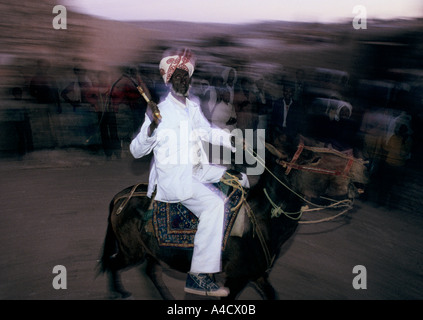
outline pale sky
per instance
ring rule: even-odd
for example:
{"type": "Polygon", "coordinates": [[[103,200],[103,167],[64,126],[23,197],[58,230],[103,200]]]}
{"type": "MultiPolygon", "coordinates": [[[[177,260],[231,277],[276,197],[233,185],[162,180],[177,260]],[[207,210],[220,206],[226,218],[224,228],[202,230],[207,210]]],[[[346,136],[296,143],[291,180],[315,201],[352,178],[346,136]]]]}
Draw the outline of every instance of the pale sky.
{"type": "Polygon", "coordinates": [[[423,17],[423,0],[417,0],[211,0],[207,1],[201,0],[180,0],[176,1],[164,0],[64,0],[67,5],[81,12],[115,20],[168,20],[202,22],[235,23],[240,23],[270,20],[303,21],[331,22],[354,19],[353,8],[360,4],[366,8],[368,18],[380,18],[385,19],[419,17],[423,17]]]}

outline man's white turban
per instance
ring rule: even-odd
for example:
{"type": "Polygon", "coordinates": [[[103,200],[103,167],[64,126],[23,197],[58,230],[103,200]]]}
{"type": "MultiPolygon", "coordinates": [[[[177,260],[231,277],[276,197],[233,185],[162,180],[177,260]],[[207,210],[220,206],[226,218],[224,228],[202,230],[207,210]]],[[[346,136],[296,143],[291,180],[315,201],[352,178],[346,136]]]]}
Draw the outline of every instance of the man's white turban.
{"type": "Polygon", "coordinates": [[[166,85],[172,76],[176,69],[180,69],[184,70],[188,72],[190,77],[192,76],[195,68],[195,57],[189,49],[182,49],[174,54],[164,57],[161,61],[159,67],[160,73],[166,85]]]}

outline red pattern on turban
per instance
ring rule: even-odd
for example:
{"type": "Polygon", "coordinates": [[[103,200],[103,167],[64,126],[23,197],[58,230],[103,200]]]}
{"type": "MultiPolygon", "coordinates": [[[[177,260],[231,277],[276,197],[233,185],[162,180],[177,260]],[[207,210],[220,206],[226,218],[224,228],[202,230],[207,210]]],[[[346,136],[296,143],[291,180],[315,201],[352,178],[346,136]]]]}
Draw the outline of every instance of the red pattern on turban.
{"type": "Polygon", "coordinates": [[[180,69],[184,70],[188,72],[190,77],[191,77],[194,71],[195,67],[195,58],[192,52],[188,49],[181,49],[175,53],[167,56],[162,59],[159,66],[160,74],[166,84],[167,84],[172,76],[176,69],[180,69]]]}

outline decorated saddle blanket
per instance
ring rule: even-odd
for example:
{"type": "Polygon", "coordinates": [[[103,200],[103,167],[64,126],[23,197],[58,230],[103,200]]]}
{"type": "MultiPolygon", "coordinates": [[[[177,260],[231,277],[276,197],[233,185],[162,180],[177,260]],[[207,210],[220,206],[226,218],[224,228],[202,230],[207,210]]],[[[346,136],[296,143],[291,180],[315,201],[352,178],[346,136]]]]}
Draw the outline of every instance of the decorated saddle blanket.
{"type": "MultiPolygon", "coordinates": [[[[153,200],[153,205],[152,220],[155,234],[160,246],[187,248],[193,248],[194,244],[194,238],[198,225],[198,218],[180,203],[167,203],[153,200]]],[[[241,202],[243,199],[243,190],[229,186],[220,181],[219,183],[208,185],[211,190],[221,195],[225,201],[224,228],[224,232],[222,244],[222,251],[225,247],[228,239],[237,216],[241,202]]]]}

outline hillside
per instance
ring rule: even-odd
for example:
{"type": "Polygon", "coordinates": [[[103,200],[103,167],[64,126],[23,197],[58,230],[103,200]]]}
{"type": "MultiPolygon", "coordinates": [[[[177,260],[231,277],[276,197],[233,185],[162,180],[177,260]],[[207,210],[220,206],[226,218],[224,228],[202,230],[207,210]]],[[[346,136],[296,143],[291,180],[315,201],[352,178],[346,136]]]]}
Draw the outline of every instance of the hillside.
{"type": "Polygon", "coordinates": [[[70,78],[73,66],[78,63],[91,70],[110,69],[114,70],[118,67],[140,64],[149,64],[156,66],[164,50],[176,46],[189,46],[198,54],[199,68],[217,64],[230,65],[244,71],[257,73],[257,69],[272,76],[309,66],[344,70],[352,75],[363,76],[371,69],[385,68],[387,64],[391,67],[422,67],[422,59],[420,59],[423,20],[369,21],[367,30],[355,30],[349,21],[336,24],[302,23],[275,21],[267,21],[251,24],[229,24],[197,23],[166,21],[129,21],[125,22],[102,19],[67,10],[67,30],[57,30],[53,28],[52,23],[54,16],[51,9],[57,4],[51,0],[32,1],[26,0],[15,3],[4,0],[0,0],[0,74],[4,91],[13,86],[24,84],[34,73],[38,59],[47,60],[51,66],[50,72],[61,78],[70,78]],[[384,50],[394,46],[400,48],[394,52],[384,50]],[[382,50],[372,50],[379,46],[382,50]]]}

